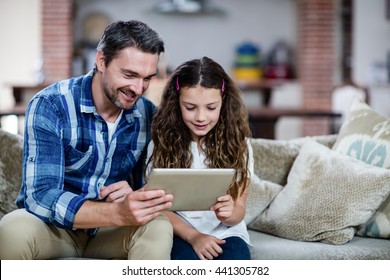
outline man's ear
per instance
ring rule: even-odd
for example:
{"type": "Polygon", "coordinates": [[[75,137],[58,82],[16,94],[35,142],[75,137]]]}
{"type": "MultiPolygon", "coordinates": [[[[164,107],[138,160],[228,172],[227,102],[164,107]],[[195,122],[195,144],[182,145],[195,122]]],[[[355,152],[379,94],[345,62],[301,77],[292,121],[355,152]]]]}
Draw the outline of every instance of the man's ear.
{"type": "Polygon", "coordinates": [[[102,51],[98,51],[96,55],[96,61],[95,59],[96,66],[98,71],[101,72],[105,67],[105,57],[102,51]]]}

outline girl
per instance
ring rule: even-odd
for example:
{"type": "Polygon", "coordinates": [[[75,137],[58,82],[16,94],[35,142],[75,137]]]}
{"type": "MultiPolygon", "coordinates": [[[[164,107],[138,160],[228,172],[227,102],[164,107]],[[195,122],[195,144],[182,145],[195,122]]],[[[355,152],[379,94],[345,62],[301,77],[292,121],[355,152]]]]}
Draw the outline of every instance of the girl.
{"type": "Polygon", "coordinates": [[[192,211],[170,212],[166,213],[174,228],[174,237],[171,259],[251,259],[248,247],[249,238],[245,224],[243,220],[245,214],[247,191],[253,169],[253,158],[251,146],[249,141],[250,131],[245,108],[242,99],[241,92],[219,64],[207,57],[186,62],[177,68],[172,75],[163,93],[161,102],[152,123],[152,141],[148,148],[147,176],[152,168],[233,168],[237,170],[227,195],[219,197],[217,203],[208,211],[192,211]]]}

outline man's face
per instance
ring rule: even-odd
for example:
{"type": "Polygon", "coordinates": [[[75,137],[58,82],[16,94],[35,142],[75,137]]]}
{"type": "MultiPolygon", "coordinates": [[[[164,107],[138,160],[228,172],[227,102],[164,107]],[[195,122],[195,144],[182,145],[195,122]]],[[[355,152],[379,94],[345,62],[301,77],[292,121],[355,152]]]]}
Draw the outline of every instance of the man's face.
{"type": "Polygon", "coordinates": [[[133,47],[129,47],[120,51],[116,57],[107,65],[105,65],[103,55],[100,51],[97,56],[97,65],[98,69],[101,73],[101,88],[108,100],[115,106],[120,109],[130,109],[142,95],[149,85],[151,78],[156,75],[157,71],[158,58],[158,54],[153,54],[145,53],[133,47]]]}

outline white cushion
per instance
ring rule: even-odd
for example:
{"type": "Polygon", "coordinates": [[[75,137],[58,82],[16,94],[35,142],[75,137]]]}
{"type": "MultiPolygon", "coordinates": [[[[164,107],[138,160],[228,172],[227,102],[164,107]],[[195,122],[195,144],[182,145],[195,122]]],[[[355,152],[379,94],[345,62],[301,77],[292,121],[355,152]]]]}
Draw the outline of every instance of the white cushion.
{"type": "Polygon", "coordinates": [[[266,210],[247,227],[286,238],[305,241],[320,241],[333,244],[343,244],[352,239],[355,233],[355,227],[360,226],[367,222],[373,215],[390,193],[390,170],[370,165],[332,150],[312,140],[308,140],[302,147],[293,165],[288,177],[286,186],[278,194],[266,210]]]}
{"type": "Polygon", "coordinates": [[[246,213],[244,219],[247,225],[251,222],[264,211],[275,197],[281,190],[283,186],[268,181],[262,180],[255,174],[253,174],[251,180],[248,191],[246,206],[246,213]]]}

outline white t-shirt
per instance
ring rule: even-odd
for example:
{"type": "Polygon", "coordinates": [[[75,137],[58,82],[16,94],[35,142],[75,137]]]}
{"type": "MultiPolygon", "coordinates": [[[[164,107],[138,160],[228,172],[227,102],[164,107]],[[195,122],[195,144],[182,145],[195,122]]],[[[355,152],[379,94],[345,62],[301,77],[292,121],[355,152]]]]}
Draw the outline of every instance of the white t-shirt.
{"type": "Polygon", "coordinates": [[[109,137],[108,141],[110,144],[113,135],[115,132],[121,118],[123,113],[123,111],[122,109],[119,115],[115,121],[115,122],[111,123],[113,122],[107,122],[106,120],[106,122],[108,129],[108,133],[109,137]]]}
{"type": "MultiPolygon", "coordinates": [[[[243,220],[238,224],[234,226],[227,226],[217,219],[214,211],[177,211],[176,213],[185,221],[195,229],[202,233],[214,236],[220,239],[224,239],[228,237],[236,236],[242,238],[248,245],[250,242],[245,221],[243,220]]],[[[199,152],[196,142],[191,142],[191,150],[193,157],[193,162],[191,168],[198,168],[196,169],[208,168],[205,164],[205,158],[204,154],[199,152]]],[[[248,171],[253,175],[254,169],[253,150],[249,138],[247,141],[249,153],[248,171]]],[[[147,159],[151,156],[154,144],[151,141],[148,147],[148,152],[147,159]]],[[[151,169],[148,167],[147,176],[149,176],[151,169]]]]}

